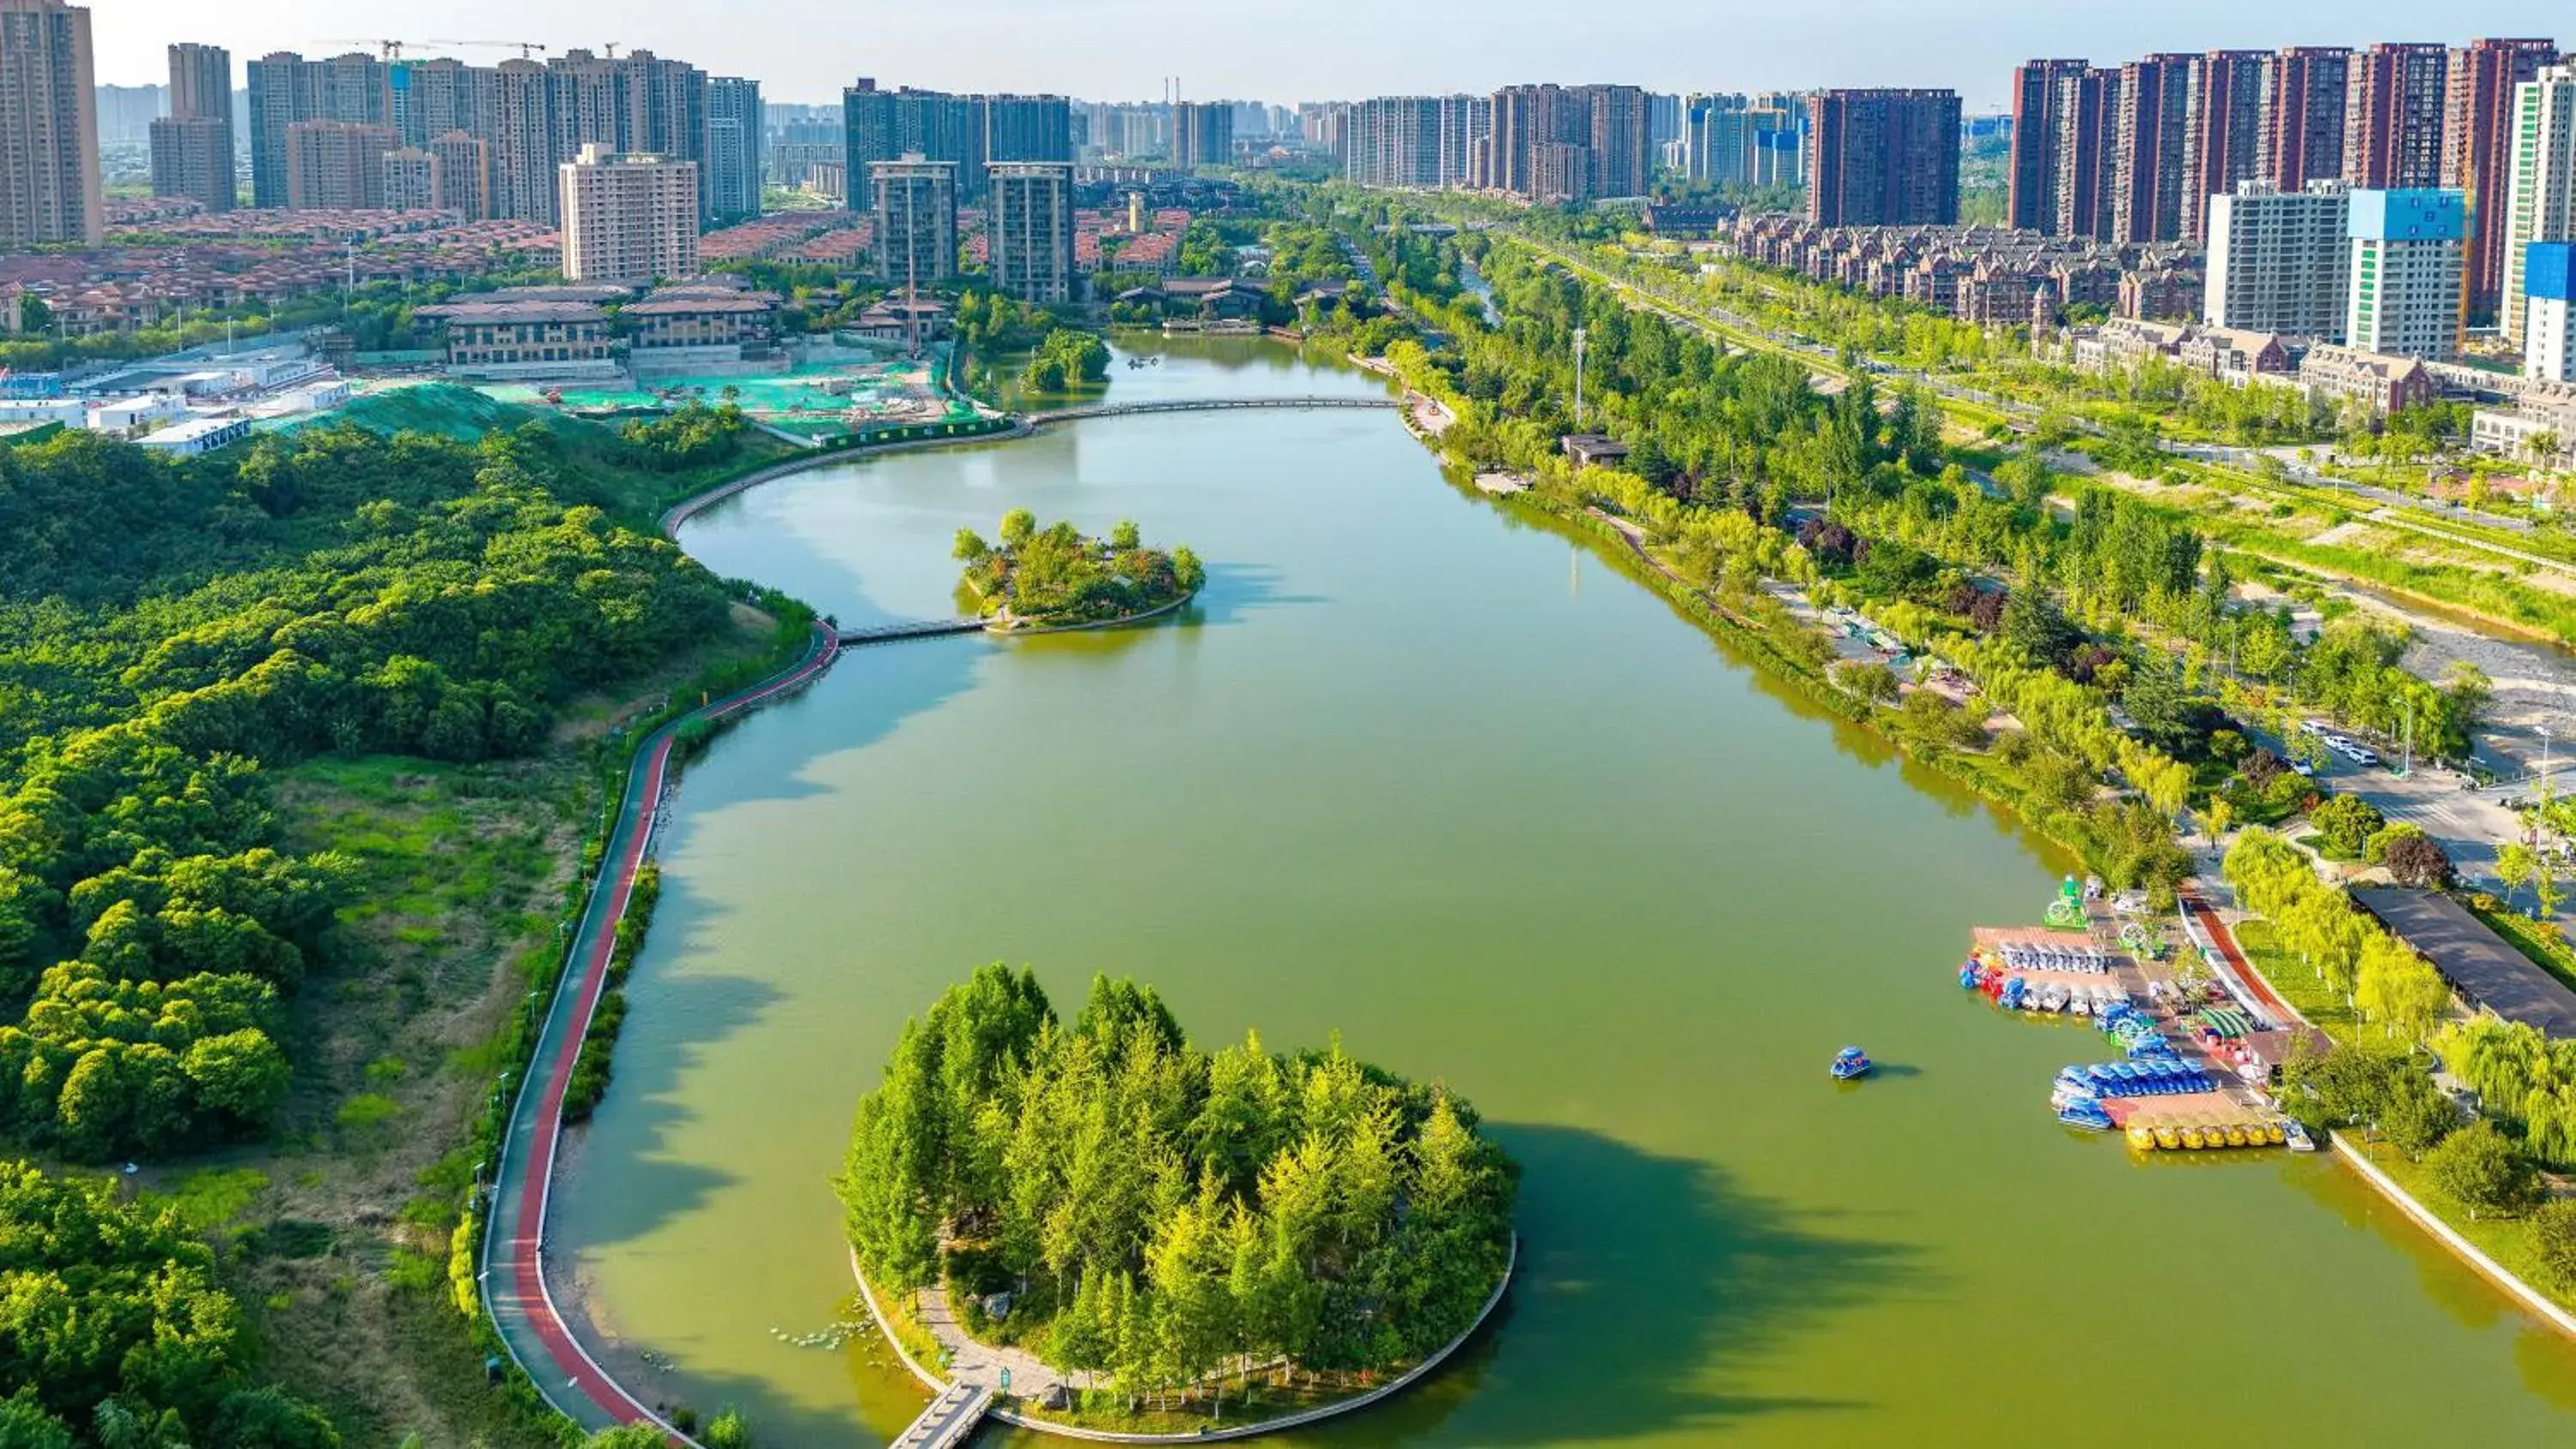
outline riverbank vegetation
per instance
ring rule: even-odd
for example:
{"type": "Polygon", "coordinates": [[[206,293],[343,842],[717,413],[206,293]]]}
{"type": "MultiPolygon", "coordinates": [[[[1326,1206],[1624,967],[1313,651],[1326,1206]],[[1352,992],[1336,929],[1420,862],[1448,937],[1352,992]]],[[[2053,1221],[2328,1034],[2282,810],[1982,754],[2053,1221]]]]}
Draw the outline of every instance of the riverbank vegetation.
{"type": "Polygon", "coordinates": [[[1073,386],[1095,386],[1107,380],[1111,354],[1105,342],[1093,333],[1058,327],[1039,344],[1022,371],[1021,382],[1029,390],[1040,393],[1060,393],[1073,386]]]}
{"type": "Polygon", "coordinates": [[[1204,566],[1186,546],[1167,552],[1143,547],[1135,524],[1121,521],[1106,540],[1084,536],[1062,520],[1041,530],[1028,510],[1012,510],[1002,518],[997,542],[988,542],[969,529],[959,530],[952,555],[965,566],[961,587],[973,596],[978,611],[1007,627],[1055,627],[1112,622],[1164,610],[1191,598],[1204,583],[1204,566]]]}
{"type": "MultiPolygon", "coordinates": [[[[138,1162],[133,1185],[190,1206],[184,1222],[229,1307],[180,1310],[222,1327],[221,1369],[150,1368],[148,1351],[128,1356],[132,1387],[199,1445],[328,1443],[333,1424],[370,1443],[406,1432],[502,1444],[550,1439],[555,1425],[524,1389],[485,1385],[478,1304],[454,1299],[447,1270],[484,1142],[470,1134],[496,1111],[493,1081],[525,1038],[522,1006],[552,981],[556,911],[577,894],[581,844],[632,696],[722,681],[804,643],[806,616],[769,595],[764,615],[646,528],[677,476],[648,466],[611,430],[510,410],[483,440],[319,426],[181,463],[84,433],[0,453],[0,1012],[0,1127],[14,1145],[60,1162],[138,1162]],[[215,1381],[257,1367],[329,1415],[303,1439],[227,1427],[215,1381]],[[229,1143],[223,1170],[191,1161],[229,1143]]],[[[87,1414],[72,1423],[74,1442],[122,1443],[87,1414]]],[[[36,1196],[0,1205],[11,1232],[36,1196]]],[[[26,1382],[0,1366],[0,1398],[26,1382]]]]}
{"type": "Polygon", "coordinates": [[[1097,977],[1076,1020],[1062,1023],[1031,973],[985,966],[906,1026],[880,1086],[862,1100],[839,1187],[855,1252],[879,1294],[945,1287],[972,1328],[1036,1351],[1055,1367],[1105,1378],[1101,1407],[1228,1397],[1232,1382],[1254,1375],[1377,1374],[1420,1360],[1472,1326],[1509,1260],[1516,1168],[1478,1129],[1474,1110],[1444,1089],[1401,1080],[1332,1048],[1278,1055],[1255,1036],[1211,1052],[1192,1045],[1152,989],[1097,977]]]}

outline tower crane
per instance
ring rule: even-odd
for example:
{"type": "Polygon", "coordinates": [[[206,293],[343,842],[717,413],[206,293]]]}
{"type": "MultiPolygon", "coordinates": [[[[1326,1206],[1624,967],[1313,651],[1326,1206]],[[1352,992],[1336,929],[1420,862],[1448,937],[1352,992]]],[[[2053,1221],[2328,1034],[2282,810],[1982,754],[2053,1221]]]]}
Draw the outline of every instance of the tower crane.
{"type": "Polygon", "coordinates": [[[481,48],[514,48],[520,50],[522,59],[532,59],[534,54],[547,53],[548,47],[541,43],[518,41],[501,42],[481,40],[441,39],[428,42],[435,45],[481,48]]]}

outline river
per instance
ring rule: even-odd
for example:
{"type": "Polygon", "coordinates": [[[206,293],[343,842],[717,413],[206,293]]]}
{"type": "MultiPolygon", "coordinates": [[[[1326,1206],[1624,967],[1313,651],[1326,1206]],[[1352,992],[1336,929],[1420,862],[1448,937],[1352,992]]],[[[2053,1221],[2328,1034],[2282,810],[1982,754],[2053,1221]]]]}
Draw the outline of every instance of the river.
{"type": "MultiPolygon", "coordinates": [[[[738,726],[687,776],[609,1093],[557,1199],[554,1233],[603,1324],[668,1363],[663,1392],[746,1409],[768,1449],[882,1441],[925,1401],[868,1339],[835,1351],[778,1342],[832,1323],[850,1293],[828,1178],[899,1025],[978,961],[1031,962],[1068,1014],[1095,969],[1154,982],[1201,1041],[1258,1028],[1273,1047],[1324,1042],[1466,1094],[1523,1167],[1524,1276],[1499,1326],[1428,1387],[1304,1442],[1357,1445],[2161,1443],[2200,1433],[2284,1443],[2539,1442],[2576,1431],[2576,1349],[2530,1325],[2329,1159],[2149,1157],[2057,1127],[2043,1101],[2056,1067],[2100,1054],[2089,1028],[2004,1020],[1953,983],[1971,925],[2032,921],[2064,862],[2007,819],[1749,672],[1588,544],[1521,521],[1456,484],[1387,413],[1242,412],[1090,421],[1007,444],[890,457],[777,482],[702,514],[683,541],[715,569],[785,587],[850,622],[950,612],[950,535],[1021,505],[1097,532],[1121,517],[1206,559],[1211,583],[1186,620],[1140,631],[997,642],[969,635],[855,651],[807,695],[738,726]],[[1885,1064],[1878,1081],[1836,1089],[1823,1067],[1849,1041],[1885,1064]]],[[[1111,376],[1113,398],[1371,392],[1376,381],[1260,343],[1207,341],[1111,376]]]]}

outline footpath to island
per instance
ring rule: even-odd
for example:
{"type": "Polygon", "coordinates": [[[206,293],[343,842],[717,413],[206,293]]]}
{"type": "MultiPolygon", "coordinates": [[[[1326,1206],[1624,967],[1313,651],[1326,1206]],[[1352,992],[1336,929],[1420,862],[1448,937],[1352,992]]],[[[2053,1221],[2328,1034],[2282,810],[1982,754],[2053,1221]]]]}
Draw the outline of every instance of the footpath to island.
{"type": "Polygon", "coordinates": [[[932,1402],[910,1428],[892,1442],[900,1449],[939,1449],[961,1442],[983,1416],[1046,1435],[1096,1442],[1131,1444],[1184,1444],[1249,1438],[1282,1432],[1362,1410],[1398,1394],[1433,1373],[1484,1328],[1510,1288],[1516,1272],[1520,1242],[1516,1232],[1510,1237],[1504,1270],[1471,1322],[1456,1336],[1403,1373],[1362,1393],[1298,1412],[1237,1424],[1217,1424],[1186,1432],[1126,1432],[1081,1426],[1027,1412],[1026,1404],[1076,1379],[1020,1348],[989,1345],[971,1336],[957,1318],[942,1288],[923,1289],[917,1297],[919,1324],[940,1347],[946,1377],[923,1364],[906,1344],[864,1274],[854,1250],[849,1265],[871,1319],[906,1368],[934,1394],[932,1402]]]}

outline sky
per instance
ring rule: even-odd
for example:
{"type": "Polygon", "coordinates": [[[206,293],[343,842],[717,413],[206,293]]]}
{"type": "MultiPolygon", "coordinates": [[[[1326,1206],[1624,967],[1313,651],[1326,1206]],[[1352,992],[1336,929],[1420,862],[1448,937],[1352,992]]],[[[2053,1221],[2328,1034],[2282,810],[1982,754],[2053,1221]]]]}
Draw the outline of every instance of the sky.
{"type": "MultiPolygon", "coordinates": [[[[2155,51],[2404,40],[2459,42],[2480,35],[2545,36],[2576,47],[2576,10],[2535,0],[2339,0],[2335,5],[2208,0],[2097,4],[2079,0],[1576,0],[1299,0],[1287,5],[1233,6],[1182,0],[585,0],[90,0],[100,82],[138,84],[166,79],[165,44],[184,39],[228,46],[239,64],[276,49],[320,55],[367,47],[369,38],[537,41],[556,50],[613,43],[686,60],[711,72],[757,78],[768,101],[834,101],[854,76],[952,90],[1060,92],[1097,100],[1152,98],[1176,74],[1185,96],[1273,101],[1469,91],[1522,82],[1627,82],[1671,92],[1881,84],[1956,88],[1969,111],[2006,110],[2011,67],[2029,56],[2079,56],[2110,63],[2155,51]]],[[[450,54],[487,64],[514,54],[503,47],[431,47],[411,53],[450,54]]]]}

